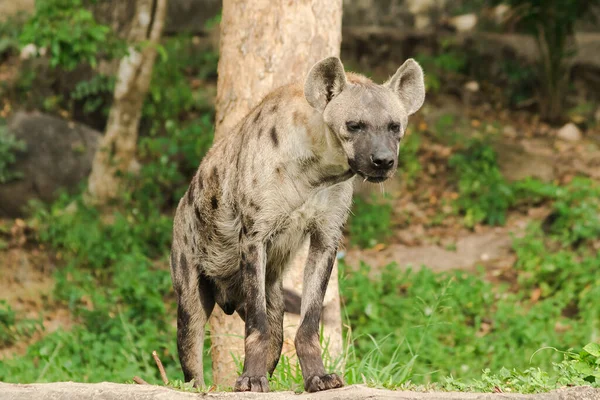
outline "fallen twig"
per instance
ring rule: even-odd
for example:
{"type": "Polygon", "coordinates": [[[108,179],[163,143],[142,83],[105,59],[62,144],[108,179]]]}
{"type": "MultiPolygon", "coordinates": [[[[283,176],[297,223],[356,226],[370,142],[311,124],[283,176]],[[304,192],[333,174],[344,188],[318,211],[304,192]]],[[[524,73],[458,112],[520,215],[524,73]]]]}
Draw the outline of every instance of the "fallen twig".
{"type": "Polygon", "coordinates": [[[165,385],[168,385],[169,381],[162,363],[158,356],[156,351],[153,351],[152,354],[153,357],[159,370],[161,377],[165,385]]]}
{"type": "Polygon", "coordinates": [[[150,384],[141,378],[137,376],[135,376],[134,375],[133,380],[136,384],[143,385],[150,385],[150,384]]]}

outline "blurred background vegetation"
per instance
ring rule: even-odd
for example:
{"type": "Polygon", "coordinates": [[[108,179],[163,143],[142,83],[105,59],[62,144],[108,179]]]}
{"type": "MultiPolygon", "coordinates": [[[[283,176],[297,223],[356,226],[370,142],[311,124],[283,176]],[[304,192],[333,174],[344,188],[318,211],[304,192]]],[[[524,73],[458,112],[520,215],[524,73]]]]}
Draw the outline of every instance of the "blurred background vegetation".
{"type": "MultiPolygon", "coordinates": [[[[600,56],[599,1],[569,0],[483,1],[345,0],[342,59],[348,68],[382,81],[408,57],[415,57],[425,69],[428,96],[425,107],[413,118],[401,149],[398,178],[382,186],[357,184],[354,206],[339,256],[344,328],[346,381],[396,387],[427,385],[442,389],[543,391],[568,384],[600,384],[600,131],[600,56]]],[[[167,267],[173,212],[199,162],[212,143],[218,55],[219,1],[172,0],[148,95],[143,107],[138,146],[139,173],[125,178],[128,186],[107,213],[83,201],[84,176],[90,171],[93,151],[106,125],[115,84],[116,61],[126,53],[127,9],[111,8],[110,1],[44,0],[16,2],[0,0],[0,360],[0,382],[129,381],[136,374],[153,383],[161,380],[149,354],[156,349],[171,379],[181,379],[175,344],[175,300],[167,267]],[[82,174],[74,176],[67,169],[76,167],[82,174]],[[57,140],[39,139],[52,133],[57,140]]],[[[302,388],[298,367],[284,359],[275,375],[276,388],[302,388]]],[[[210,356],[205,377],[210,382],[210,356]]]]}

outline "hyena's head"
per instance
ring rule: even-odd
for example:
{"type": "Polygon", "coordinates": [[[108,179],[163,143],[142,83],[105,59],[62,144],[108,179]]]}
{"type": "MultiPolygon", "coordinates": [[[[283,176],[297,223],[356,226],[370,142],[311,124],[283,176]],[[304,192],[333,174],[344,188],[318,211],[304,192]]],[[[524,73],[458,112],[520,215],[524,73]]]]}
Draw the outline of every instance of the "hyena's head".
{"type": "Polygon", "coordinates": [[[408,116],[416,112],[423,104],[425,97],[425,88],[422,68],[412,59],[407,60],[388,81],[381,85],[376,84],[364,77],[352,74],[346,75],[341,61],[335,57],[330,57],[319,62],[313,66],[307,77],[304,88],[305,96],[310,105],[323,113],[324,121],[337,137],[348,160],[349,165],[353,172],[371,182],[381,182],[392,176],[397,168],[399,145],[407,124],[408,116]]]}

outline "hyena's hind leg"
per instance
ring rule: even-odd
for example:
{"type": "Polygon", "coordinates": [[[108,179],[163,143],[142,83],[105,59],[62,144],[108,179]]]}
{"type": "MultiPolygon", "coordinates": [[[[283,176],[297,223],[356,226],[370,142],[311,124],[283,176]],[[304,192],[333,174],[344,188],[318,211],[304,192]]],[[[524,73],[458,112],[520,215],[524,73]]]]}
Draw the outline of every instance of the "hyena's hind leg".
{"type": "Polygon", "coordinates": [[[178,299],[177,320],[177,344],[179,357],[186,383],[194,379],[194,386],[199,387],[204,385],[203,368],[203,357],[205,326],[214,308],[215,302],[213,284],[204,276],[200,272],[198,267],[189,264],[184,254],[178,255],[171,253],[171,269],[173,276],[173,280],[178,299]]]}
{"type": "Polygon", "coordinates": [[[284,310],[284,301],[282,281],[281,277],[276,281],[271,283],[267,283],[266,292],[266,297],[267,307],[266,305],[269,336],[269,345],[267,357],[267,368],[270,375],[272,375],[280,359],[284,338],[283,330],[284,310]]]}

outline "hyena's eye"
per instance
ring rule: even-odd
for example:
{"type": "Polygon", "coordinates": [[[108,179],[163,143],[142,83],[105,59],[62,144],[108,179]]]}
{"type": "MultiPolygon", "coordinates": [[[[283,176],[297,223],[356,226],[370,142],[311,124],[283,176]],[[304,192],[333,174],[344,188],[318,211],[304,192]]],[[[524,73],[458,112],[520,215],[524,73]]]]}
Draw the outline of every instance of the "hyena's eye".
{"type": "Polygon", "coordinates": [[[401,127],[401,125],[397,123],[390,123],[388,127],[389,130],[394,133],[400,133],[401,127]]]}
{"type": "Polygon", "coordinates": [[[346,122],[346,127],[348,131],[354,133],[358,132],[363,129],[364,125],[363,123],[354,121],[350,121],[346,122]]]}

